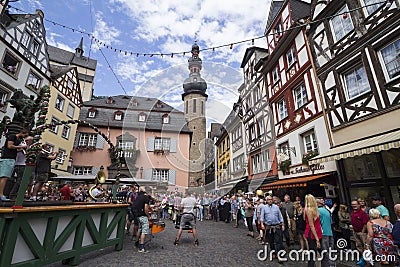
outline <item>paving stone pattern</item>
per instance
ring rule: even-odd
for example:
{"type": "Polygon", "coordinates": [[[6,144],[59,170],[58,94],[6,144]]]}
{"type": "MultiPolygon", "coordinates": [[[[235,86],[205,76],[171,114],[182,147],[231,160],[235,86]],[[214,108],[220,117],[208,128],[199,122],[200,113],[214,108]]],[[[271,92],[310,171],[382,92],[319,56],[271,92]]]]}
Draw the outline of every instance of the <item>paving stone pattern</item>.
{"type": "MultiPolygon", "coordinates": [[[[174,246],[173,244],[177,231],[171,221],[166,221],[166,227],[163,232],[156,234],[148,246],[149,253],[139,253],[130,237],[126,235],[123,250],[121,251],[114,251],[113,247],[90,253],[81,256],[81,260],[78,266],[93,267],[154,266],[225,266],[229,267],[238,266],[307,266],[307,262],[286,262],[280,265],[276,260],[270,261],[269,260],[263,261],[258,260],[257,252],[264,247],[259,244],[257,240],[247,236],[247,229],[243,224],[238,228],[234,228],[232,223],[206,221],[198,222],[197,227],[199,235],[199,247],[194,246],[192,234],[185,231],[182,235],[179,246],[174,246]]],[[[48,267],[58,267],[65,266],[60,263],[48,265],[48,267]]],[[[343,265],[338,263],[337,267],[351,266],[355,266],[355,263],[343,265]]]]}

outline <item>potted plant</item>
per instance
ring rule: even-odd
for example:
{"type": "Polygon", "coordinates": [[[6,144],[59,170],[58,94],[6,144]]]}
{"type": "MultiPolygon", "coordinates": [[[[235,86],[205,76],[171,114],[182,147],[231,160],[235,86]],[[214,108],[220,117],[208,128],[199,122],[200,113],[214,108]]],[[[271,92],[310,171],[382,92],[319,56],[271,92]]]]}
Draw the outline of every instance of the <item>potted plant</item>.
{"type": "Polygon", "coordinates": [[[291,163],[290,159],[282,161],[281,161],[279,165],[280,169],[283,173],[285,173],[289,172],[291,164],[291,163]]]}
{"type": "Polygon", "coordinates": [[[302,163],[305,165],[309,166],[309,160],[313,158],[318,155],[319,155],[319,154],[318,150],[313,150],[309,152],[304,154],[302,158],[302,163]]]}

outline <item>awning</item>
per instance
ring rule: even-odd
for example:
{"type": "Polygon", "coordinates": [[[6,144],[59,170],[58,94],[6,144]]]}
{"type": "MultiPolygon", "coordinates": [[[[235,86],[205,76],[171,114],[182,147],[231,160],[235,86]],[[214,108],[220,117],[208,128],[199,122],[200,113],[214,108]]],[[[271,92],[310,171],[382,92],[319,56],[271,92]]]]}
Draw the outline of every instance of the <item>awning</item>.
{"type": "Polygon", "coordinates": [[[354,142],[332,148],[327,152],[317,156],[310,160],[308,164],[313,164],[330,161],[342,159],[350,157],[360,156],[366,154],[374,153],[400,147],[400,129],[396,129],[398,130],[394,131],[354,142]]]}
{"type": "Polygon", "coordinates": [[[326,173],[322,174],[316,175],[301,177],[285,179],[281,179],[275,182],[271,183],[264,187],[260,188],[262,190],[268,190],[281,188],[298,187],[305,187],[307,186],[307,182],[325,177],[331,175],[331,173],[326,173]]]}
{"type": "Polygon", "coordinates": [[[236,179],[237,180],[226,182],[228,183],[221,184],[221,186],[218,186],[218,189],[221,189],[234,188],[238,183],[243,181],[247,179],[247,177],[244,177],[246,178],[236,179]]]}

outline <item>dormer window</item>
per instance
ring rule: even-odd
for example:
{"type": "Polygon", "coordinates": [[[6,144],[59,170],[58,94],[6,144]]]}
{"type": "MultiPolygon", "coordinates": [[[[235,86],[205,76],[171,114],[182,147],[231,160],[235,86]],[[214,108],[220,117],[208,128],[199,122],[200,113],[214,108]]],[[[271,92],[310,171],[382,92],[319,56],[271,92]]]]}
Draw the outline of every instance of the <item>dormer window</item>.
{"type": "Polygon", "coordinates": [[[162,123],[165,124],[169,124],[170,120],[170,118],[168,114],[164,114],[166,115],[163,115],[162,119],[162,123]]]}
{"type": "Polygon", "coordinates": [[[144,113],[140,113],[138,117],[138,121],[141,122],[145,122],[146,118],[146,115],[144,113]]]}
{"type": "Polygon", "coordinates": [[[108,104],[112,104],[114,102],[112,97],[108,97],[106,103],[108,104]]]}
{"type": "Polygon", "coordinates": [[[131,103],[131,105],[137,107],[138,105],[138,103],[136,99],[133,99],[131,103]]]}
{"type": "Polygon", "coordinates": [[[95,118],[96,114],[96,109],[89,109],[88,114],[88,118],[95,118]]]}
{"type": "Polygon", "coordinates": [[[114,120],[121,121],[123,117],[123,112],[119,111],[118,111],[114,113],[114,120]]]}
{"type": "Polygon", "coordinates": [[[279,21],[274,28],[274,37],[276,42],[278,42],[281,37],[283,34],[283,28],[281,22],[279,21]]]}
{"type": "Polygon", "coordinates": [[[163,106],[161,101],[159,99],[157,103],[157,108],[162,108],[163,106]]]}

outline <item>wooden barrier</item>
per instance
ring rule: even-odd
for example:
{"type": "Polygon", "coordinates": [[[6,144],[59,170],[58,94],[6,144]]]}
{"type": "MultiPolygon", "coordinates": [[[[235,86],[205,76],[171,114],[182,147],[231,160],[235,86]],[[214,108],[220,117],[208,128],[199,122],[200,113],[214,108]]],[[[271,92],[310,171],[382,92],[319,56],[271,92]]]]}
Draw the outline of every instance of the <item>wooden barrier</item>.
{"type": "Polygon", "coordinates": [[[40,206],[15,209],[11,208],[0,208],[0,235],[1,239],[0,250],[0,266],[41,266],[61,260],[64,264],[75,265],[79,264],[80,255],[114,245],[118,252],[123,246],[126,211],[128,204],[96,204],[79,204],[60,206],[40,206]]]}

